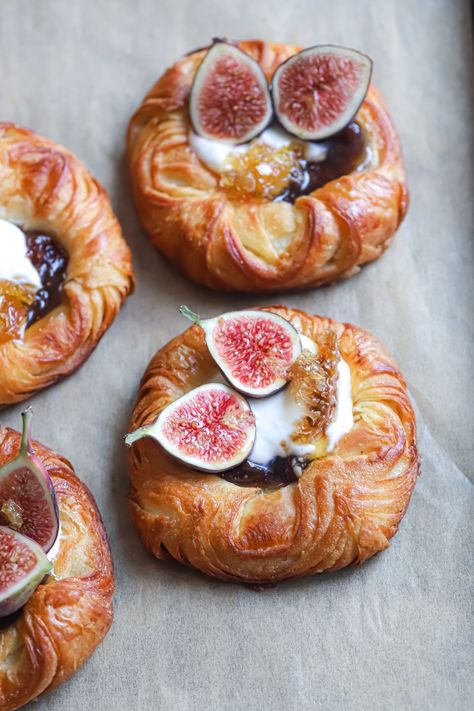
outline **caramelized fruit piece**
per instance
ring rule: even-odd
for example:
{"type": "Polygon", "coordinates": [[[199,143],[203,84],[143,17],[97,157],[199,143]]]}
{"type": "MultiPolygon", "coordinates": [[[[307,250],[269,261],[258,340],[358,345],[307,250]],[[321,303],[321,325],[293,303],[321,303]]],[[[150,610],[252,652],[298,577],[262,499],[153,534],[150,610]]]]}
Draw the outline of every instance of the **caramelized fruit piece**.
{"type": "Polygon", "coordinates": [[[4,343],[20,336],[27,317],[28,309],[35,299],[35,292],[32,286],[6,280],[0,280],[0,344],[4,343]]]}
{"type": "Polygon", "coordinates": [[[221,180],[221,186],[232,190],[239,195],[245,195],[252,194],[263,198],[272,199],[286,190],[291,181],[296,181],[301,170],[299,161],[302,157],[302,148],[292,143],[277,150],[267,145],[256,142],[246,153],[241,154],[237,153],[232,156],[230,160],[231,169],[223,174],[221,180]]]}
{"type": "Polygon", "coordinates": [[[291,370],[290,390],[295,400],[306,410],[307,415],[298,422],[294,438],[297,442],[304,443],[314,440],[315,436],[321,435],[332,418],[336,405],[337,365],[339,358],[336,335],[331,331],[327,331],[318,337],[318,353],[313,355],[306,351],[297,359],[291,370]]]}

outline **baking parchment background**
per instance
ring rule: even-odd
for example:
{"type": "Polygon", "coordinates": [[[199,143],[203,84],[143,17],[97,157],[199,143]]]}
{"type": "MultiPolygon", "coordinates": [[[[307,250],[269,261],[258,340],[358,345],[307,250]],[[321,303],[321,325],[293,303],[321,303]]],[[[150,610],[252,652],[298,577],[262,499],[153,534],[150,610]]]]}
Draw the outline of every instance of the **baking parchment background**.
{"type": "MultiPolygon", "coordinates": [[[[472,556],[473,488],[473,369],[474,221],[473,62],[469,4],[460,0],[281,0],[68,0],[0,0],[0,114],[64,144],[81,158],[109,192],[134,256],[138,287],[92,357],[74,376],[34,398],[34,436],[68,457],[94,493],[110,535],[116,567],[115,623],[107,638],[84,668],[55,692],[30,707],[36,711],[81,709],[147,711],[346,709],[469,709],[473,703],[472,556]],[[143,549],[130,522],[125,499],[128,484],[122,440],[142,372],[155,351],[185,326],[176,309],[183,302],[208,316],[226,309],[281,302],[364,326],[377,334],[403,368],[417,411],[422,470],[409,510],[390,549],[360,568],[284,584],[264,593],[212,580],[179,566],[157,562],[143,549]],[[411,209],[388,253],[347,282],[299,294],[258,297],[213,293],[189,283],[153,250],[140,227],[131,202],[124,152],[126,121],[156,78],[182,53],[207,43],[212,36],[255,37],[301,44],[339,43],[365,50],[375,61],[374,80],[382,91],[402,138],[411,193],[411,209]]],[[[21,405],[1,412],[1,423],[19,428],[21,405]]]]}

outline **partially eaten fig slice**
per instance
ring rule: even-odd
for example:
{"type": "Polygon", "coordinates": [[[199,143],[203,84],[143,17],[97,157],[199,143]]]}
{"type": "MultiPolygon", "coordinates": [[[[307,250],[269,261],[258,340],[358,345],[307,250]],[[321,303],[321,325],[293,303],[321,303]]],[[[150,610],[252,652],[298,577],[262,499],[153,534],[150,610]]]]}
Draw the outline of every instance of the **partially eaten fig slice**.
{"type": "Polygon", "coordinates": [[[59,517],[57,503],[53,485],[49,475],[37,457],[33,454],[31,438],[31,425],[32,411],[30,407],[22,414],[23,426],[21,444],[18,456],[0,468],[0,524],[5,525],[32,539],[41,546],[44,551],[48,552],[55,542],[59,531],[59,517]]]}
{"type": "Polygon", "coordinates": [[[186,306],[180,306],[180,312],[189,319],[203,328],[205,332],[207,345],[212,356],[224,375],[237,390],[252,397],[265,397],[280,390],[288,381],[290,368],[301,353],[302,349],[299,334],[289,321],[274,313],[257,310],[245,310],[225,313],[215,318],[202,320],[186,306]]]}
{"type": "Polygon", "coordinates": [[[218,39],[210,48],[197,70],[191,92],[189,105],[191,122],[196,133],[208,139],[222,141],[232,144],[236,144],[249,141],[263,131],[272,120],[273,112],[271,99],[266,77],[258,62],[235,45],[218,39]]]}
{"type": "Polygon", "coordinates": [[[8,616],[22,607],[29,599],[46,574],[51,570],[52,565],[40,546],[28,537],[6,527],[0,526],[0,617],[8,616]]]}
{"type": "Polygon", "coordinates": [[[352,49],[330,45],[321,45],[304,50],[285,61],[277,69],[272,79],[272,94],[275,111],[280,122],[289,133],[306,140],[320,140],[328,137],[343,129],[356,114],[366,95],[369,85],[372,69],[372,60],[364,54],[352,49]]]}
{"type": "Polygon", "coordinates": [[[151,437],[158,441],[168,454],[189,466],[207,472],[220,472],[239,465],[247,458],[253,446],[255,438],[255,418],[246,400],[238,393],[223,384],[211,383],[196,388],[167,406],[160,414],[153,424],[143,427],[127,435],[124,442],[128,445],[144,437],[151,437]]]}

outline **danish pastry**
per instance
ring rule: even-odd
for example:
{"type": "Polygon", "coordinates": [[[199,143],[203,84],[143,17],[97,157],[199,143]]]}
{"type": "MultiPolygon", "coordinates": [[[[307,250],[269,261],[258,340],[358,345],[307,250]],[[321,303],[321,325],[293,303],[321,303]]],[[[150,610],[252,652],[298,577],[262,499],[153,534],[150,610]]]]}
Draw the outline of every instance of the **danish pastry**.
{"type": "Polygon", "coordinates": [[[407,508],[419,470],[414,415],[400,371],[374,337],[358,327],[280,306],[244,312],[235,312],[197,323],[157,352],[143,376],[128,435],[131,486],[129,496],[132,518],[146,547],[159,559],[174,559],[220,579],[267,585],[286,579],[360,564],[389,545],[407,508]],[[261,322],[253,330],[253,319],[269,315],[287,323],[287,327],[261,322]],[[284,358],[290,367],[287,386],[277,392],[284,358]],[[294,331],[301,341],[295,351],[294,331]]]}
{"type": "Polygon", "coordinates": [[[133,274],[130,255],[106,193],[73,155],[63,148],[32,132],[8,123],[0,123],[0,406],[20,401],[74,371],[87,358],[111,323],[133,285],[133,274]]]}
{"type": "MultiPolygon", "coordinates": [[[[189,53],[167,70],[149,92],[129,123],[128,150],[133,196],[140,220],[155,246],[192,280],[215,289],[263,292],[317,286],[356,273],[360,266],[379,257],[389,244],[407,210],[408,196],[399,142],[395,128],[377,90],[369,83],[370,73],[364,73],[368,91],[358,111],[359,87],[354,88],[352,103],[333,122],[334,135],[328,136],[326,131],[305,132],[286,119],[282,102],[278,111],[275,77],[298,51],[296,46],[247,40],[231,46],[247,58],[241,62],[241,74],[233,74],[235,56],[220,58],[222,67],[209,67],[208,48],[189,53]],[[253,81],[252,90],[265,94],[258,112],[254,111],[254,132],[245,124],[240,132],[226,124],[238,82],[244,87],[253,81]],[[272,94],[279,121],[267,126],[272,114],[259,74],[262,70],[267,82],[273,78],[272,94]],[[224,126],[210,134],[215,116],[224,126]],[[341,130],[341,126],[349,121],[351,105],[357,112],[353,120],[341,130]],[[315,140],[305,139],[307,135],[322,137],[315,140]],[[247,69],[251,62],[254,66],[249,75],[247,69]],[[288,135],[288,128],[299,135],[288,135]]],[[[344,48],[327,48],[323,51],[339,51],[340,69],[346,81],[350,75],[344,48]]],[[[304,62],[324,61],[325,54],[316,48],[301,53],[304,62]]],[[[331,76],[332,58],[328,58],[325,66],[332,89],[341,82],[341,76],[331,76]]],[[[243,112],[253,110],[242,89],[240,97],[243,112]]],[[[285,90],[296,85],[292,75],[285,90]]]]}
{"type": "MultiPolygon", "coordinates": [[[[45,468],[52,480],[59,511],[60,531],[53,558],[53,569],[32,594],[25,606],[14,615],[0,618],[0,706],[3,711],[13,711],[62,683],[82,665],[105,636],[112,622],[112,600],[114,584],[113,566],[104,528],[93,498],[86,486],[77,478],[70,463],[55,452],[35,442],[34,451],[41,466],[45,468]]],[[[20,434],[13,430],[0,426],[0,463],[2,467],[16,456],[20,447],[20,434]]],[[[5,571],[2,571],[2,590],[5,571]]]]}

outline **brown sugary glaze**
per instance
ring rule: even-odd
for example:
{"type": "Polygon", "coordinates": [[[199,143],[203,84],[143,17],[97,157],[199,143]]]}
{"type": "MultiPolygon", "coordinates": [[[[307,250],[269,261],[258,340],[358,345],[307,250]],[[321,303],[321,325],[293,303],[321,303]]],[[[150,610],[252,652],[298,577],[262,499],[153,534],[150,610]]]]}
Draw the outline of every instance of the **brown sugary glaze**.
{"type": "Polygon", "coordinates": [[[0,122],[0,218],[23,226],[33,234],[43,233],[45,239],[33,238],[32,261],[47,248],[50,235],[67,256],[66,274],[61,289],[62,267],[55,271],[56,257],[45,267],[46,293],[36,302],[23,337],[10,339],[0,345],[0,407],[20,401],[75,371],[92,352],[118,312],[124,300],[133,289],[134,279],[130,253],[106,193],[75,156],[58,144],[13,124],[0,122]]]}
{"type": "MultiPolygon", "coordinates": [[[[128,449],[131,481],[129,497],[132,518],[147,549],[160,559],[173,558],[210,575],[227,580],[264,584],[361,563],[387,547],[405,512],[416,481],[419,463],[415,433],[415,420],[402,375],[379,342],[370,334],[358,327],[279,306],[268,308],[288,319],[298,331],[317,343],[330,331],[334,334],[340,354],[350,368],[354,425],[331,452],[311,462],[296,481],[280,487],[236,485],[218,476],[198,472],[170,458],[152,438],[144,438],[128,449]]],[[[144,374],[130,424],[130,431],[153,422],[163,408],[193,388],[213,380],[217,371],[200,328],[194,325],[157,352],[144,374]]]]}
{"type": "MultiPolygon", "coordinates": [[[[62,683],[84,663],[105,636],[112,622],[112,601],[114,586],[113,565],[105,531],[98,511],[92,496],[85,484],[78,479],[70,463],[54,452],[34,441],[34,451],[52,478],[58,502],[61,526],[59,550],[54,560],[53,574],[48,575],[23,608],[8,618],[3,619],[0,629],[0,708],[4,711],[13,711],[62,683]]],[[[0,427],[0,467],[18,454],[21,435],[12,429],[0,427]]]]}
{"type": "MultiPolygon", "coordinates": [[[[249,196],[233,199],[217,175],[204,164],[189,144],[190,127],[188,102],[194,76],[206,50],[201,50],[180,58],[154,85],[130,121],[128,135],[128,152],[133,193],[138,215],[155,246],[190,278],[211,288],[260,292],[316,286],[356,273],[361,265],[378,258],[389,245],[407,210],[408,196],[399,140],[391,119],[378,92],[372,85],[355,119],[362,132],[368,161],[360,168],[347,173],[352,161],[323,176],[323,167],[311,168],[314,189],[308,194],[288,194],[289,200],[271,200],[249,196]]],[[[258,61],[269,80],[280,63],[300,50],[297,46],[256,41],[239,42],[239,46],[258,61]]],[[[359,138],[353,137],[355,146],[359,138]]]]}

